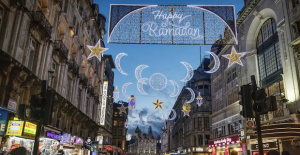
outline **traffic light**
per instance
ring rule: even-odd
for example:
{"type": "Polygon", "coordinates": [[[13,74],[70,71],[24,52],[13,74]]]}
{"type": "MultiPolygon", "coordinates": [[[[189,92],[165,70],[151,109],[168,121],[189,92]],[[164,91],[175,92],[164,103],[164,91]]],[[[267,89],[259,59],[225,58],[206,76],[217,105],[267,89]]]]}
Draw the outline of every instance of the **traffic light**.
{"type": "Polygon", "coordinates": [[[242,107],[242,111],[239,113],[245,118],[254,118],[252,103],[251,95],[252,93],[252,88],[250,84],[245,85],[241,86],[241,91],[240,89],[239,95],[241,95],[241,99],[239,103],[242,107]]]}
{"type": "Polygon", "coordinates": [[[267,108],[266,110],[265,102],[266,96],[265,90],[266,89],[262,88],[258,90],[253,92],[252,95],[252,99],[254,100],[253,109],[256,112],[261,115],[262,114],[267,114],[268,112],[267,108]]]}

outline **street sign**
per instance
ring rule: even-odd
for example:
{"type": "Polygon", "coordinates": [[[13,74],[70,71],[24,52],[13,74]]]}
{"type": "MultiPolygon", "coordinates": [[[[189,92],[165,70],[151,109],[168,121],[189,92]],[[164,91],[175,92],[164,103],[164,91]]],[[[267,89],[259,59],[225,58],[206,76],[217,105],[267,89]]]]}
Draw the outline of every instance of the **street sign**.
{"type": "Polygon", "coordinates": [[[246,122],[246,127],[249,128],[254,128],[254,121],[253,120],[249,120],[247,121],[246,122]]]}

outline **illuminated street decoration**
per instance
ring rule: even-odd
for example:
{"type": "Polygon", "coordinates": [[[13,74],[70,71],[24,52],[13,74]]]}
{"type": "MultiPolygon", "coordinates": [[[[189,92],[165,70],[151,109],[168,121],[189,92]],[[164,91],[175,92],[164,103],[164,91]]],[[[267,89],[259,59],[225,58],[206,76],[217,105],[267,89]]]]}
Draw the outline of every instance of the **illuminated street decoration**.
{"type": "Polygon", "coordinates": [[[214,73],[218,70],[220,66],[220,62],[219,58],[215,53],[211,52],[205,52],[211,55],[213,57],[214,61],[214,65],[211,69],[211,70],[207,71],[203,71],[210,74],[214,73]]]}
{"type": "Polygon", "coordinates": [[[195,99],[195,95],[194,91],[190,88],[187,87],[186,89],[189,90],[189,91],[191,95],[191,99],[188,101],[186,102],[188,103],[192,103],[195,99]]]}
{"type": "Polygon", "coordinates": [[[135,99],[134,95],[131,95],[130,99],[129,97],[128,106],[129,104],[128,108],[131,109],[135,109],[136,107],[136,97],[135,99]]]}
{"type": "Polygon", "coordinates": [[[173,85],[174,86],[174,90],[172,94],[171,93],[170,97],[176,97],[179,93],[179,89],[178,85],[175,81],[171,80],[169,80],[173,85]]]}
{"type": "Polygon", "coordinates": [[[104,126],[105,122],[106,108],[107,91],[108,85],[108,81],[104,81],[103,86],[102,100],[101,109],[99,110],[100,112],[100,125],[104,126]]]}
{"type": "Polygon", "coordinates": [[[187,73],[185,78],[179,81],[186,82],[190,81],[193,77],[194,73],[194,71],[192,67],[189,63],[185,62],[179,62],[181,63],[186,67],[187,73]]]}
{"type": "Polygon", "coordinates": [[[176,118],[176,114],[177,114],[175,110],[173,109],[171,109],[171,112],[173,112],[173,116],[170,118],[168,119],[170,120],[174,120],[176,118]]]}
{"type": "Polygon", "coordinates": [[[218,44],[222,45],[237,44],[235,16],[234,6],[209,6],[187,5],[133,5],[111,4],[110,19],[108,38],[108,43],[145,44],[188,44],[199,45],[218,44]],[[221,40],[218,36],[222,33],[221,40]]]}
{"type": "Polygon", "coordinates": [[[124,75],[129,75],[123,71],[120,64],[120,61],[123,56],[127,56],[127,54],[125,53],[119,53],[116,57],[115,64],[116,62],[116,67],[120,73],[124,75]]]}
{"type": "Polygon", "coordinates": [[[128,122],[126,118],[126,122],[124,124],[125,128],[128,128],[128,122]]]}
{"type": "Polygon", "coordinates": [[[162,110],[164,110],[162,108],[162,104],[166,103],[164,102],[160,102],[159,98],[158,97],[156,102],[151,102],[155,105],[154,110],[156,110],[158,108],[162,110]]]}
{"type": "Polygon", "coordinates": [[[224,57],[228,59],[229,60],[228,67],[228,68],[232,66],[234,64],[238,64],[242,66],[243,66],[243,64],[241,60],[241,56],[242,58],[246,53],[247,52],[243,52],[237,53],[235,48],[233,46],[230,54],[222,55],[224,57]]]}
{"type": "Polygon", "coordinates": [[[140,79],[137,83],[137,88],[140,93],[144,95],[148,95],[145,91],[143,87],[144,86],[142,85],[147,83],[145,81],[149,80],[147,78],[144,78],[140,79]]]}
{"type": "Polygon", "coordinates": [[[185,103],[182,108],[182,111],[184,114],[183,118],[185,116],[189,116],[189,112],[191,111],[191,107],[190,103],[185,102],[185,103]]]}
{"type": "Polygon", "coordinates": [[[167,79],[163,74],[159,73],[156,73],[152,75],[149,80],[150,87],[155,90],[160,90],[164,89],[167,85],[167,79]]]}
{"type": "Polygon", "coordinates": [[[128,82],[124,84],[122,88],[122,92],[125,98],[126,97],[127,99],[131,98],[127,95],[126,91],[127,87],[133,83],[130,82],[128,82]]]}
{"type": "Polygon", "coordinates": [[[200,106],[203,104],[203,99],[201,95],[200,96],[200,92],[198,92],[198,95],[196,99],[197,101],[197,105],[200,106]]]}
{"type": "Polygon", "coordinates": [[[126,107],[122,104],[121,103],[121,107],[117,107],[120,111],[119,110],[119,114],[125,113],[126,115],[126,111],[127,107],[126,107]]]}
{"type": "Polygon", "coordinates": [[[97,44],[95,46],[91,46],[87,45],[87,46],[91,52],[87,59],[89,59],[93,57],[97,57],[100,62],[101,60],[101,59],[103,56],[103,52],[109,49],[107,48],[105,48],[101,47],[100,40],[98,40],[97,44]]]}
{"type": "Polygon", "coordinates": [[[117,85],[113,93],[113,97],[116,101],[119,97],[119,90],[117,89],[117,85]]]}
{"type": "MultiPolygon", "coordinates": [[[[142,72],[144,69],[150,67],[146,65],[139,65],[135,70],[135,76],[138,82],[140,82],[140,81],[142,78],[142,72]]],[[[142,84],[147,84],[143,82],[142,84]]]]}

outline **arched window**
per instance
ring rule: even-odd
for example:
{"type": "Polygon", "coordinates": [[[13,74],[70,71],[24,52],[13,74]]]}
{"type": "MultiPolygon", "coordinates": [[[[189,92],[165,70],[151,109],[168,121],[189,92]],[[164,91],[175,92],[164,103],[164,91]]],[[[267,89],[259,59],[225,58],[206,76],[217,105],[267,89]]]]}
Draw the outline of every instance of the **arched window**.
{"type": "Polygon", "coordinates": [[[257,37],[257,41],[256,43],[257,47],[258,61],[258,65],[260,77],[260,80],[263,81],[279,72],[280,71],[282,71],[282,66],[280,52],[280,47],[277,33],[276,28],[276,23],[274,19],[271,18],[266,21],[265,22],[262,26],[257,37]]]}

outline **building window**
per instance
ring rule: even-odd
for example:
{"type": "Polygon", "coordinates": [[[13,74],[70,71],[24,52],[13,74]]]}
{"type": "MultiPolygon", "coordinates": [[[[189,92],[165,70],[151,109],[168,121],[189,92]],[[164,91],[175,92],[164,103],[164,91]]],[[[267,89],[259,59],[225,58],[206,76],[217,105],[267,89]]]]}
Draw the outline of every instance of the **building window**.
{"type": "Polygon", "coordinates": [[[205,139],[204,139],[206,147],[208,144],[208,142],[210,138],[210,135],[205,135],[205,139]]]}
{"type": "Polygon", "coordinates": [[[114,126],[117,126],[117,121],[114,121],[114,126]]]}
{"type": "Polygon", "coordinates": [[[225,136],[225,126],[221,126],[219,127],[213,130],[216,130],[214,131],[217,139],[219,137],[225,136]]]}
{"type": "Polygon", "coordinates": [[[118,134],[116,132],[118,131],[115,129],[113,131],[113,136],[116,136],[118,134]]]}
{"type": "Polygon", "coordinates": [[[266,21],[262,26],[259,32],[259,34],[257,38],[258,58],[259,71],[260,75],[260,80],[264,80],[278,71],[282,69],[282,66],[280,52],[280,47],[278,39],[278,37],[273,37],[273,36],[277,35],[276,29],[276,25],[275,20],[271,18],[266,21]]]}
{"type": "Polygon", "coordinates": [[[228,123],[228,127],[229,135],[239,133],[240,128],[242,124],[242,122],[240,119],[239,121],[233,122],[229,124],[228,123]]]}
{"type": "Polygon", "coordinates": [[[198,126],[199,130],[202,130],[202,117],[199,117],[198,120],[198,126]]]}
{"type": "Polygon", "coordinates": [[[112,143],[112,145],[116,145],[116,140],[113,140],[112,143]]]}
{"type": "Polygon", "coordinates": [[[119,130],[118,135],[118,136],[122,136],[122,130],[119,130]]]}
{"type": "Polygon", "coordinates": [[[124,126],[123,121],[119,121],[119,126],[123,126],[123,124],[124,126]]]}
{"type": "Polygon", "coordinates": [[[28,69],[32,70],[33,63],[34,61],[35,54],[36,50],[35,52],[36,46],[36,41],[31,38],[30,38],[29,42],[29,46],[28,53],[29,51],[28,56],[29,56],[28,59],[28,69]]]}
{"type": "Polygon", "coordinates": [[[1,29],[3,18],[4,12],[2,7],[0,7],[0,31],[1,33],[1,29]]]}
{"type": "Polygon", "coordinates": [[[202,135],[198,135],[198,142],[199,146],[203,146],[203,136],[202,135]]]}
{"type": "Polygon", "coordinates": [[[210,126],[209,117],[204,117],[204,128],[205,130],[209,130],[210,128],[210,126]]]}
{"type": "Polygon", "coordinates": [[[227,74],[227,84],[234,80],[237,76],[236,71],[236,67],[234,67],[228,71],[227,74]]]}

